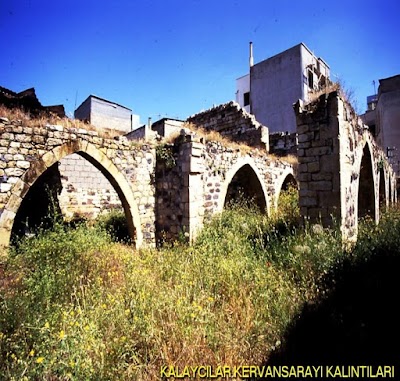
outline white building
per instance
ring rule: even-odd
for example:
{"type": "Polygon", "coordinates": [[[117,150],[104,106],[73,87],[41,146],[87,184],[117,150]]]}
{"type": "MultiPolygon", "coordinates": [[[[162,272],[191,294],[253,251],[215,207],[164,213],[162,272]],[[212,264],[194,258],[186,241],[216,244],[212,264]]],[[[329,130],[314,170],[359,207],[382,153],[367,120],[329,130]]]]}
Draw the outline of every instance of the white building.
{"type": "Polygon", "coordinates": [[[252,43],[250,43],[250,56],[249,61],[250,73],[237,79],[236,84],[237,89],[236,96],[236,101],[249,112],[255,115],[257,121],[268,127],[270,132],[296,132],[296,126],[295,115],[293,111],[293,105],[299,98],[307,103],[310,91],[318,90],[326,84],[330,76],[330,68],[323,59],[316,57],[306,45],[301,43],[285,51],[253,65],[253,58],[252,43]]]}

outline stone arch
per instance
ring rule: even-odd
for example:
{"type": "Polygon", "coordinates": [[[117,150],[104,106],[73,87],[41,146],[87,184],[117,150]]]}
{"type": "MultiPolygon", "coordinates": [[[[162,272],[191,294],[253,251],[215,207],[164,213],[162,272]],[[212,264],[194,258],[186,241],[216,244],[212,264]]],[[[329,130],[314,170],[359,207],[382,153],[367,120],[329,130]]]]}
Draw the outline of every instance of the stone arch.
{"type": "Polygon", "coordinates": [[[242,185],[246,184],[245,190],[247,196],[254,197],[256,203],[262,211],[266,211],[269,215],[269,205],[266,188],[257,168],[251,158],[246,157],[237,162],[225,175],[225,181],[221,189],[221,194],[217,211],[222,211],[226,203],[229,199],[231,190],[233,190],[236,185],[236,189],[242,185]]]}
{"type": "Polygon", "coordinates": [[[375,165],[372,154],[372,148],[370,142],[367,140],[363,148],[360,163],[359,170],[357,198],[357,211],[358,219],[368,215],[377,221],[379,217],[377,213],[376,193],[376,176],[375,165]]]}
{"type": "Polygon", "coordinates": [[[136,232],[135,241],[136,247],[140,247],[143,242],[143,236],[138,208],[134,200],[134,196],[131,188],[125,177],[109,158],[93,144],[79,139],[54,148],[32,163],[30,167],[15,184],[12,189],[12,194],[6,205],[4,210],[0,218],[0,246],[5,247],[9,246],[14,219],[23,199],[27,194],[32,186],[40,176],[61,159],[73,153],[77,153],[83,157],[96,167],[110,182],[116,191],[121,201],[125,214],[129,233],[133,239],[136,232]]]}
{"type": "Polygon", "coordinates": [[[291,185],[298,189],[298,185],[297,181],[294,176],[293,168],[292,167],[288,167],[283,173],[280,178],[277,185],[276,190],[274,202],[274,207],[276,211],[279,205],[279,198],[282,191],[286,191],[291,185]]]}

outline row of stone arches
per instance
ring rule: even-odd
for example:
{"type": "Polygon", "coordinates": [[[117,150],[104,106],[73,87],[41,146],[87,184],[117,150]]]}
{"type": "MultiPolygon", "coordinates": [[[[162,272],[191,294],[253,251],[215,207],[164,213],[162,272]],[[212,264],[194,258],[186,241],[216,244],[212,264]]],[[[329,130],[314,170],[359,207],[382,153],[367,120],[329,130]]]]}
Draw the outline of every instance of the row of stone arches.
{"type": "Polygon", "coordinates": [[[393,182],[389,171],[387,171],[383,163],[384,163],[383,157],[379,160],[373,160],[372,145],[367,139],[363,148],[359,168],[359,177],[357,195],[357,212],[358,218],[362,218],[368,216],[378,222],[382,210],[394,201],[393,182]]]}
{"type": "MultiPolygon", "coordinates": [[[[7,247],[12,237],[20,235],[24,230],[24,224],[27,218],[40,220],[46,213],[51,200],[44,194],[46,187],[51,189],[54,198],[56,199],[59,185],[54,181],[57,163],[62,159],[72,154],[77,154],[89,162],[101,172],[109,181],[117,193],[124,210],[130,236],[135,243],[136,247],[140,247],[143,242],[143,236],[138,208],[130,185],[123,174],[107,156],[93,144],[78,140],[55,148],[37,160],[31,163],[31,167],[25,172],[15,185],[13,189],[13,195],[8,202],[0,218],[1,244],[7,247]]],[[[230,202],[238,197],[242,197],[253,200],[256,205],[265,213],[269,213],[270,209],[269,197],[265,183],[257,167],[251,158],[246,157],[234,164],[226,174],[217,211],[221,211],[230,202]]],[[[286,190],[289,184],[296,184],[292,168],[288,168],[281,177],[281,182],[276,186],[279,190],[275,195],[279,195],[281,189],[286,190]]],[[[275,208],[278,203],[278,196],[272,201],[275,208]]]]}
{"type": "MultiPolygon", "coordinates": [[[[1,244],[7,246],[12,235],[20,229],[19,223],[24,220],[27,208],[27,203],[37,204],[38,202],[34,195],[41,193],[43,183],[49,182],[49,175],[58,161],[71,154],[76,153],[94,165],[110,182],[120,198],[124,211],[130,235],[137,247],[142,246],[143,236],[138,207],[134,200],[132,188],[122,173],[108,157],[93,144],[79,140],[77,141],[57,147],[48,152],[35,162],[23,175],[14,186],[12,196],[9,200],[0,219],[1,244]]],[[[217,212],[222,210],[225,206],[238,197],[252,199],[257,206],[264,212],[269,214],[271,206],[277,209],[279,205],[279,195],[290,187],[298,188],[292,167],[287,167],[280,176],[273,193],[272,200],[267,190],[264,179],[251,157],[244,157],[231,167],[225,176],[225,180],[218,204],[217,212]]],[[[370,142],[367,141],[360,156],[357,196],[357,218],[364,217],[368,215],[378,221],[379,215],[379,210],[393,199],[391,179],[389,174],[373,160],[370,142]]]]}
{"type": "Polygon", "coordinates": [[[270,214],[271,208],[277,209],[279,206],[279,199],[282,191],[287,191],[291,186],[298,189],[298,185],[292,167],[287,167],[280,176],[273,188],[272,192],[268,192],[263,177],[254,162],[248,156],[237,162],[228,172],[225,177],[225,184],[222,191],[220,203],[217,211],[221,211],[229,203],[238,199],[250,200],[264,213],[270,214]]]}

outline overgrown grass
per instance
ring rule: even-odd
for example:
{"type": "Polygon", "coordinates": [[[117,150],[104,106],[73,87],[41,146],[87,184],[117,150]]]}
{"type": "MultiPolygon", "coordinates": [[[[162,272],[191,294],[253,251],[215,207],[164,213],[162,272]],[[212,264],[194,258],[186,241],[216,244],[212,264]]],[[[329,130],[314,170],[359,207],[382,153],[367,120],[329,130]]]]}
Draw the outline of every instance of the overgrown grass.
{"type": "MultiPolygon", "coordinates": [[[[203,230],[193,246],[179,245],[161,250],[134,251],[131,247],[113,242],[104,228],[79,225],[72,231],[56,225],[53,232],[40,232],[37,237],[23,242],[9,257],[5,265],[0,291],[0,380],[159,380],[161,365],[220,365],[261,364],[278,343],[283,333],[305,302],[318,297],[322,277],[344,256],[336,232],[311,226],[301,229],[281,214],[269,218],[244,205],[231,208],[213,219],[203,230]]],[[[400,217],[396,214],[396,224],[382,222],[382,229],[391,228],[385,233],[377,229],[362,234],[361,242],[368,242],[368,251],[380,244],[396,245],[399,225],[400,217]]],[[[353,255],[363,256],[363,249],[356,249],[353,255]]]]}

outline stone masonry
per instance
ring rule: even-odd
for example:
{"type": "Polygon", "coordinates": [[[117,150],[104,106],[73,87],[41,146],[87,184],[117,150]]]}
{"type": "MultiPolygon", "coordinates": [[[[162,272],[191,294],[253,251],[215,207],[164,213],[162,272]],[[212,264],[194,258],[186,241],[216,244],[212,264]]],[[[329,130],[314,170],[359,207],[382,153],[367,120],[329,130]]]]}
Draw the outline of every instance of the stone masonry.
{"type": "Polygon", "coordinates": [[[238,148],[227,147],[217,141],[208,141],[192,132],[182,131],[179,139],[172,145],[164,146],[162,150],[167,150],[168,154],[164,152],[164,159],[157,161],[157,230],[160,240],[173,238],[180,233],[186,235],[190,240],[194,239],[206,219],[213,215],[222,211],[226,203],[232,195],[238,195],[241,190],[244,196],[254,199],[259,206],[268,213],[272,207],[277,207],[279,194],[286,177],[296,175],[293,165],[269,155],[263,149],[254,149],[249,152],[243,152],[238,148]]]}
{"type": "MultiPolygon", "coordinates": [[[[296,103],[298,164],[268,153],[268,130],[233,102],[213,108],[189,118],[189,122],[207,130],[216,130],[232,141],[246,143],[246,147],[215,140],[206,140],[209,135],[183,129],[173,144],[159,143],[155,146],[147,143],[129,141],[123,136],[117,140],[100,137],[96,132],[54,125],[38,126],[25,126],[20,122],[0,118],[0,245],[4,248],[9,244],[13,228],[21,210],[29,210],[29,196],[40,182],[49,181],[61,200],[73,204],[73,192],[68,192],[70,184],[76,184],[75,194],[87,191],[86,200],[93,196],[93,188],[80,189],[79,178],[74,179],[75,159],[77,164],[76,170],[89,179],[93,169],[88,165],[81,166],[82,160],[88,161],[110,183],[103,189],[107,193],[111,186],[116,193],[125,212],[129,230],[138,247],[181,237],[193,241],[207,219],[224,208],[231,200],[241,195],[251,199],[266,213],[277,206],[279,194],[289,181],[298,180],[301,215],[329,227],[336,221],[340,222],[344,239],[351,241],[356,240],[358,217],[369,214],[379,221],[379,207],[396,200],[395,175],[384,154],[376,145],[366,127],[361,124],[351,108],[337,93],[330,93],[307,105],[296,103]],[[60,169],[64,176],[58,184],[55,176],[60,169]]],[[[290,136],[285,149],[293,150],[294,137],[290,136]]],[[[117,202],[110,192],[109,203],[117,202]]]]}
{"type": "Polygon", "coordinates": [[[235,102],[233,101],[213,108],[209,110],[201,112],[188,118],[186,122],[192,123],[209,131],[215,131],[235,142],[241,142],[253,147],[262,148],[269,152],[269,141],[268,128],[256,121],[254,115],[248,113],[235,102]]]}
{"type": "Polygon", "coordinates": [[[60,160],[59,169],[62,186],[62,190],[58,198],[61,210],[64,216],[68,219],[83,217],[91,219],[95,218],[100,214],[107,211],[118,209],[122,209],[122,205],[117,193],[111,184],[103,174],[92,164],[78,154],[72,154],[60,160]]]}
{"type": "Polygon", "coordinates": [[[155,148],[145,144],[139,145],[122,138],[118,140],[102,138],[94,131],[87,131],[82,129],[68,128],[56,125],[48,125],[44,127],[29,127],[21,125],[18,121],[11,122],[2,117],[0,125],[0,238],[0,243],[3,247],[8,245],[15,217],[23,200],[36,180],[49,168],[68,155],[76,153],[93,164],[109,181],[117,193],[120,199],[127,218],[128,228],[138,247],[144,244],[154,244],[155,240],[154,216],[155,195],[153,177],[155,164],[155,148]]]}
{"type": "Polygon", "coordinates": [[[344,240],[351,242],[357,240],[358,218],[368,214],[379,221],[379,195],[383,196],[386,205],[396,199],[395,185],[396,179],[395,174],[384,153],[377,145],[369,131],[367,126],[363,125],[350,105],[336,92],[321,96],[315,101],[305,106],[300,101],[295,105],[298,139],[298,179],[300,187],[300,211],[302,216],[307,216],[313,221],[320,221],[327,227],[339,221],[344,240]],[[383,189],[378,188],[382,184],[383,189]]]}

